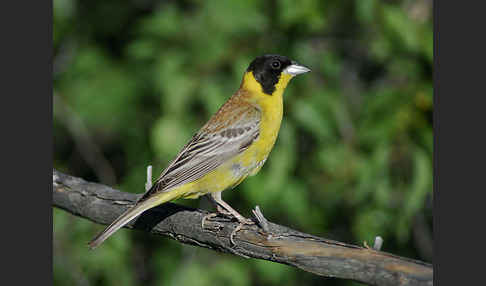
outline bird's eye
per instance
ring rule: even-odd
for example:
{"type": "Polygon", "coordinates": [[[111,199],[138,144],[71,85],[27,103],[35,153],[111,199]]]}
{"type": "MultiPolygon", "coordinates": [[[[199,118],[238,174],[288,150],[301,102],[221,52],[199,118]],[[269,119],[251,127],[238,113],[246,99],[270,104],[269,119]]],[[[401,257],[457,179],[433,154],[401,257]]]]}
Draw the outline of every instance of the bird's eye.
{"type": "Polygon", "coordinates": [[[271,64],[272,68],[274,69],[278,69],[282,66],[281,65],[280,61],[273,61],[271,64]]]}

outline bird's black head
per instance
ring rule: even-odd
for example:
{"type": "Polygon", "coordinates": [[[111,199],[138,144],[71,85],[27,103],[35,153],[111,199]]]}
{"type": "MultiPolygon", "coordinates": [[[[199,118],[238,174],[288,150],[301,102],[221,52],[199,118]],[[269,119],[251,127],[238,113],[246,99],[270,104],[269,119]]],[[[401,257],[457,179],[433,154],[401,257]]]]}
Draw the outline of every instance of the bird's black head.
{"type": "Polygon", "coordinates": [[[251,62],[246,72],[252,72],[255,79],[259,82],[262,87],[263,92],[267,94],[272,95],[276,88],[275,85],[278,83],[282,73],[286,73],[292,76],[302,73],[310,71],[309,69],[303,66],[299,65],[295,62],[284,56],[276,55],[269,55],[271,54],[257,57],[251,62]]]}

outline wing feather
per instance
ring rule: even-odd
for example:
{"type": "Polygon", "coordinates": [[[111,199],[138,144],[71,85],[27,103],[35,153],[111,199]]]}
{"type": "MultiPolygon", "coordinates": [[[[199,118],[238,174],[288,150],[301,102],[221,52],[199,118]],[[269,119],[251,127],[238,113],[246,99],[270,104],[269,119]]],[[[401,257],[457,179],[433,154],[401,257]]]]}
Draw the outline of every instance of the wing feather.
{"type": "MultiPolygon", "coordinates": [[[[147,191],[141,199],[143,199],[156,192],[167,191],[186,183],[192,182],[202,177],[215,169],[222,164],[245,150],[258,138],[259,134],[260,111],[254,107],[248,104],[241,104],[232,110],[231,114],[227,114],[218,112],[182,149],[173,161],[169,164],[155,183],[151,190],[147,191]]],[[[220,110],[225,108],[224,104],[220,110]]]]}

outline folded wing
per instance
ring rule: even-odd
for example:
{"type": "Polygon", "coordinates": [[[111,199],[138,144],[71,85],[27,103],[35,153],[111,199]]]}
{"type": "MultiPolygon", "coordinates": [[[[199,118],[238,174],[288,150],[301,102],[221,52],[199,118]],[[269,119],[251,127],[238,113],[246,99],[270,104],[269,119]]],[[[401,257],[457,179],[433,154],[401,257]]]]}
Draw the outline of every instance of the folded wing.
{"type": "MultiPolygon", "coordinates": [[[[258,138],[259,134],[260,111],[251,105],[247,104],[238,104],[236,108],[233,105],[231,113],[225,113],[225,106],[222,107],[200,131],[194,135],[192,139],[187,143],[175,158],[162,173],[151,189],[145,193],[141,200],[143,200],[155,192],[163,192],[168,191],[178,186],[195,181],[212,171],[222,164],[245,150],[258,138]]],[[[235,104],[230,101],[226,104],[235,104]]]]}

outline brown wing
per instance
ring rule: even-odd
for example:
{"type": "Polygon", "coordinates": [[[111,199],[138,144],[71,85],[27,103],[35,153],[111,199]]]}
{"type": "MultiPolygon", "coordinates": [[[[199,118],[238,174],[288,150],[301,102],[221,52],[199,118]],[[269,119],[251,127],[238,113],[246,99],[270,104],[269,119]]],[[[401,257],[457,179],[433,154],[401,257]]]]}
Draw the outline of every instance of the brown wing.
{"type": "Polygon", "coordinates": [[[166,191],[186,183],[192,182],[202,177],[215,169],[223,163],[247,149],[259,135],[260,111],[254,107],[246,103],[238,102],[238,104],[230,100],[224,105],[220,109],[210,120],[183,148],[176,157],[163,172],[152,188],[144,194],[143,199],[156,192],[166,191]],[[229,108],[232,112],[226,112],[229,108]]]}

